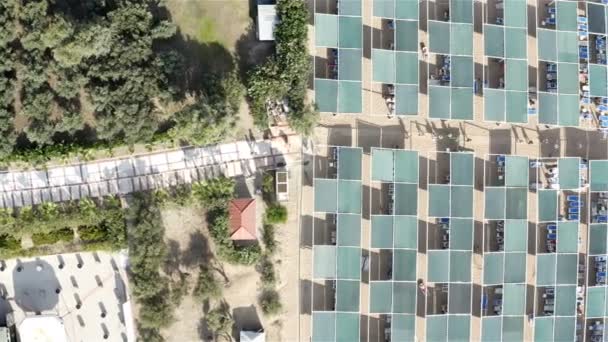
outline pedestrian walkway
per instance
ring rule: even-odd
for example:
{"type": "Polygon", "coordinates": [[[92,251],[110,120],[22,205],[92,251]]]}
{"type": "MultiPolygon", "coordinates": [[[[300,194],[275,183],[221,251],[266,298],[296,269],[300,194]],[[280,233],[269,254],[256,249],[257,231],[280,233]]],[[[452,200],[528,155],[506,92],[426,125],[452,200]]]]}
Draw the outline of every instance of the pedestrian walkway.
{"type": "Polygon", "coordinates": [[[261,141],[242,141],[204,147],[192,147],[141,155],[101,160],[65,166],[52,167],[45,170],[11,171],[0,174],[0,207],[10,208],[34,205],[49,201],[60,202],[89,197],[101,197],[109,195],[121,195],[138,191],[175,186],[220,176],[233,177],[240,176],[249,177],[259,170],[286,162],[285,155],[290,153],[288,144],[281,140],[263,140],[261,141]]]}

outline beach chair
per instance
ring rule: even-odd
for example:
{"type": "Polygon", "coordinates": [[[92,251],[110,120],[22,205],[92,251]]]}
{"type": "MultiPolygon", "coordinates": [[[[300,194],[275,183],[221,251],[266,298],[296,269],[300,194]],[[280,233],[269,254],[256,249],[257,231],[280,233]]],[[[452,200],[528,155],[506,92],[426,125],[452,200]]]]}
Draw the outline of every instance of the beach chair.
{"type": "Polygon", "coordinates": [[[577,207],[581,207],[582,206],[582,202],[576,201],[570,201],[569,203],[568,201],[568,206],[571,208],[577,207]]]}
{"type": "Polygon", "coordinates": [[[569,195],[566,197],[567,201],[573,201],[571,202],[578,201],[579,201],[580,198],[579,195],[569,195]]]}
{"type": "Polygon", "coordinates": [[[580,212],[578,207],[572,207],[568,208],[568,214],[579,214],[580,212]]]}
{"type": "Polygon", "coordinates": [[[578,214],[570,214],[569,212],[568,216],[568,220],[571,221],[578,221],[580,218],[578,214]]]}
{"type": "Polygon", "coordinates": [[[449,224],[449,218],[439,218],[438,221],[438,223],[445,224],[449,224]]]}
{"type": "Polygon", "coordinates": [[[557,236],[557,234],[555,233],[548,233],[547,235],[547,239],[550,240],[556,240],[557,236]]]}

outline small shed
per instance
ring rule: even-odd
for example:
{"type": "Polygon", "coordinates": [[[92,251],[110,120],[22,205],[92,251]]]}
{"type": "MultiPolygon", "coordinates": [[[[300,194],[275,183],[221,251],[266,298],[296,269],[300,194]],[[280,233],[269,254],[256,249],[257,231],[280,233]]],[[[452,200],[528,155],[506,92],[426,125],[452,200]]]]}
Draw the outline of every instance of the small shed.
{"type": "Polygon", "coordinates": [[[278,17],[276,13],[276,8],[274,3],[270,1],[258,0],[257,5],[257,36],[258,40],[263,41],[274,41],[274,31],[275,27],[278,22],[278,17]]]}
{"type": "Polygon", "coordinates": [[[255,199],[251,198],[238,198],[230,201],[229,206],[229,220],[230,238],[234,241],[248,241],[257,240],[256,213],[256,206],[255,199]]]}
{"type": "Polygon", "coordinates": [[[264,331],[247,331],[244,330],[240,331],[240,341],[243,342],[265,342],[265,335],[264,331]]]}
{"type": "Polygon", "coordinates": [[[23,342],[36,342],[40,341],[51,342],[66,342],[68,341],[63,321],[59,316],[51,315],[40,315],[36,316],[30,316],[25,318],[18,327],[19,340],[23,342]]]}
{"type": "Polygon", "coordinates": [[[278,201],[288,201],[289,197],[288,192],[288,172],[285,170],[281,170],[276,172],[276,193],[278,201]]]}

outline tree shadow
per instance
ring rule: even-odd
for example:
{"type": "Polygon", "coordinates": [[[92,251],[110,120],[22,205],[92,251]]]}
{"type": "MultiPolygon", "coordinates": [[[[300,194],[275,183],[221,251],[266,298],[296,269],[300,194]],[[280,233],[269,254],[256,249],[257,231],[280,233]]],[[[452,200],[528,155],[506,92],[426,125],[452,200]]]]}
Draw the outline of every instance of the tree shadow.
{"type": "Polygon", "coordinates": [[[177,271],[179,271],[179,267],[181,262],[181,252],[179,243],[176,240],[170,239],[166,242],[167,248],[167,255],[163,269],[166,274],[170,275],[177,271]]]}
{"type": "Polygon", "coordinates": [[[190,238],[188,246],[182,253],[181,262],[185,267],[190,267],[201,264],[204,262],[208,261],[212,258],[212,254],[209,250],[209,244],[207,238],[200,232],[195,232],[190,234],[190,238]]]}
{"type": "Polygon", "coordinates": [[[242,80],[246,81],[247,72],[257,65],[260,65],[275,53],[275,45],[274,41],[261,41],[257,40],[255,25],[252,23],[237,41],[235,47],[236,63],[239,69],[239,74],[242,80]]]}
{"type": "MultiPolygon", "coordinates": [[[[211,342],[216,340],[213,332],[210,330],[206,319],[207,315],[211,310],[211,306],[209,300],[205,300],[202,305],[203,317],[199,321],[197,325],[197,329],[199,337],[201,341],[207,341],[211,342]]],[[[229,313],[229,306],[226,302],[222,300],[222,302],[217,305],[225,311],[229,313]]]]}
{"type": "Polygon", "coordinates": [[[237,307],[232,310],[232,316],[235,323],[232,330],[232,336],[235,340],[239,340],[240,335],[240,331],[251,331],[255,332],[263,330],[263,327],[255,306],[253,304],[245,307],[237,307]]]}

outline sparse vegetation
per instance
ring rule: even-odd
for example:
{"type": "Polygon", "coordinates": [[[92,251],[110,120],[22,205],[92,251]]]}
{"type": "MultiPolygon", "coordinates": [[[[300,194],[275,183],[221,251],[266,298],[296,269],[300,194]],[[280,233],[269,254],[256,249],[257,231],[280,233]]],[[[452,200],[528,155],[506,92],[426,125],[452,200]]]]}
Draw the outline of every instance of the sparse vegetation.
{"type": "Polygon", "coordinates": [[[234,323],[233,319],[229,313],[227,304],[222,303],[217,307],[208,312],[206,316],[206,320],[207,328],[216,336],[222,336],[231,339],[231,335],[232,327],[234,323]]]}
{"type": "Polygon", "coordinates": [[[270,255],[272,255],[276,252],[278,247],[277,244],[275,237],[275,233],[276,227],[273,225],[265,223],[263,229],[262,236],[262,240],[264,244],[265,248],[265,252],[270,255]]]}
{"type": "Polygon", "coordinates": [[[264,216],[264,223],[262,235],[262,240],[265,246],[264,255],[258,266],[258,270],[262,285],[262,292],[259,297],[259,302],[264,314],[270,316],[276,315],[281,310],[282,306],[280,296],[276,290],[276,286],[278,282],[278,276],[275,271],[273,256],[276,252],[278,248],[278,244],[276,240],[276,224],[285,223],[287,220],[287,208],[276,201],[274,194],[274,176],[267,172],[264,176],[262,189],[266,206],[266,210],[264,216]]]}
{"type": "Polygon", "coordinates": [[[263,291],[260,297],[259,302],[260,305],[264,314],[268,316],[275,316],[279,314],[282,310],[282,306],[279,293],[275,290],[271,289],[268,289],[263,291]]]}
{"type": "Polygon", "coordinates": [[[213,270],[205,265],[201,265],[197,283],[194,289],[193,294],[195,297],[202,301],[210,299],[219,299],[222,295],[222,289],[219,282],[213,274],[213,270]]]}
{"type": "Polygon", "coordinates": [[[260,262],[258,266],[261,280],[264,287],[271,288],[275,286],[277,282],[277,276],[272,262],[267,255],[260,262]]]}

